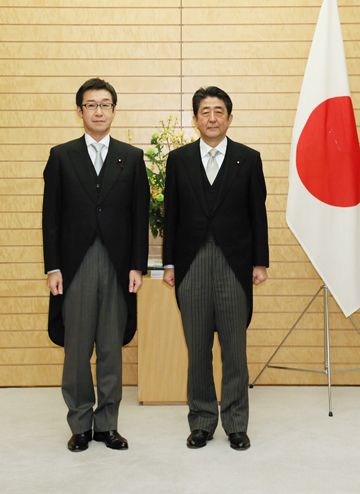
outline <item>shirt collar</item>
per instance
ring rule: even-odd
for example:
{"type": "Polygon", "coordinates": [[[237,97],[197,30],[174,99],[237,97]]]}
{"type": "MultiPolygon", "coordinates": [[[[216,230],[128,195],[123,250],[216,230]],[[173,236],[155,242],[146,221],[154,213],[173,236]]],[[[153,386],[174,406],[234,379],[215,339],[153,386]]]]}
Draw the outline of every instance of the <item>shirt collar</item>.
{"type": "MultiPolygon", "coordinates": [[[[206,143],[200,137],[200,149],[201,157],[204,158],[209,152],[213,148],[206,143]]],[[[225,155],[227,146],[227,137],[225,137],[215,148],[217,151],[223,155],[225,155]]]]}
{"type": "Polygon", "coordinates": [[[99,141],[96,141],[93,137],[88,134],[85,133],[85,139],[87,147],[89,147],[91,144],[96,143],[98,142],[102,144],[108,149],[109,147],[110,140],[110,136],[109,134],[99,141]]]}

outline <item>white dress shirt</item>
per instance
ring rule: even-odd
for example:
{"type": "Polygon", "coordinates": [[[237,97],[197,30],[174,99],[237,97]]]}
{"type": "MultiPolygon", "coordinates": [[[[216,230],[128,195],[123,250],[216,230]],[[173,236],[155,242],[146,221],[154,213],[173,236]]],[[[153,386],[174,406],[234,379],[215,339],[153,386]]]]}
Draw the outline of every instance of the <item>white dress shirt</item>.
{"type": "Polygon", "coordinates": [[[218,163],[219,171],[224,160],[227,147],[227,137],[226,137],[214,148],[213,148],[206,143],[200,138],[200,150],[201,158],[205,171],[209,160],[210,156],[209,152],[213,149],[216,149],[218,152],[215,158],[216,163],[218,163]]]}
{"type": "Polygon", "coordinates": [[[109,134],[99,141],[97,141],[92,137],[89,135],[85,133],[85,139],[89,155],[91,159],[93,164],[95,163],[96,153],[95,149],[94,148],[91,144],[95,143],[96,144],[103,144],[103,146],[101,150],[101,155],[103,163],[104,162],[106,158],[108,151],[110,140],[110,136],[109,134]]]}

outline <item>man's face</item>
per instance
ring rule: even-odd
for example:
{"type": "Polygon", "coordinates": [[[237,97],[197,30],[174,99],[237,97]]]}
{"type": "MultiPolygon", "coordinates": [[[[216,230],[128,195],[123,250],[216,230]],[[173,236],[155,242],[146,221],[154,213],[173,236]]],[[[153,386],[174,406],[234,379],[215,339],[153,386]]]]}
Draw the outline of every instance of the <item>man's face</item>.
{"type": "Polygon", "coordinates": [[[226,107],[223,101],[216,97],[208,97],[200,101],[198,113],[194,118],[194,123],[199,131],[202,138],[205,142],[212,146],[215,146],[223,140],[232,121],[232,115],[228,115],[226,107]]]}
{"type": "MultiPolygon", "coordinates": [[[[115,108],[111,106],[107,109],[103,109],[99,106],[95,109],[89,109],[83,106],[81,108],[77,107],[77,112],[82,119],[85,132],[98,141],[100,140],[109,133],[111,125],[115,115],[115,108]]],[[[89,90],[84,93],[83,98],[82,105],[95,104],[105,104],[112,105],[112,100],[111,93],[104,89],[99,90],[89,90]]]]}

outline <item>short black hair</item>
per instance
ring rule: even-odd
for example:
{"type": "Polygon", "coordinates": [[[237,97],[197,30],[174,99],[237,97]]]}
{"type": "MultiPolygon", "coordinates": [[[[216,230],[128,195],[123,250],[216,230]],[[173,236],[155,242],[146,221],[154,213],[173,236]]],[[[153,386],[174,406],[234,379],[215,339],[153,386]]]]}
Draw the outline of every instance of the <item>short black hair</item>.
{"type": "Polygon", "coordinates": [[[223,90],[215,86],[210,86],[205,88],[201,87],[194,94],[192,100],[193,112],[196,118],[198,113],[201,101],[208,97],[216,97],[223,101],[227,109],[228,115],[231,115],[233,105],[231,100],[228,94],[223,90]]]}
{"type": "Polygon", "coordinates": [[[83,101],[83,97],[85,92],[89,90],[101,90],[103,89],[108,91],[111,95],[113,104],[116,105],[117,101],[117,94],[113,86],[109,83],[99,78],[92,78],[83,83],[79,89],[76,94],[76,105],[81,108],[83,101]]]}

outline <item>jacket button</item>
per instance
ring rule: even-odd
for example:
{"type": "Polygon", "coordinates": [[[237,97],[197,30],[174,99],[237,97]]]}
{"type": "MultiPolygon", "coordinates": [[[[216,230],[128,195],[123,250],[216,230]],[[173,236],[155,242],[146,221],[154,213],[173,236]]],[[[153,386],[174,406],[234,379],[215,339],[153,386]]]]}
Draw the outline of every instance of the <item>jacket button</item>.
{"type": "Polygon", "coordinates": [[[99,189],[100,188],[100,184],[96,184],[96,188],[99,189]]]}
{"type": "Polygon", "coordinates": [[[99,206],[97,210],[100,214],[102,212],[102,208],[100,207],[99,206]]]}

